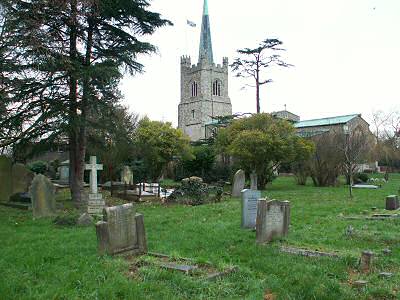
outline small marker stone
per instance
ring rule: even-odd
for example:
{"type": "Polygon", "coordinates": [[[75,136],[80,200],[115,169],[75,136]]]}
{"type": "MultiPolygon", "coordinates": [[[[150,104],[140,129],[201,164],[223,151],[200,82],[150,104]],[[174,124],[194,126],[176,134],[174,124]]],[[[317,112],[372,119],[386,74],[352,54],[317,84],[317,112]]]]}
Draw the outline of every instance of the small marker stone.
{"type": "Polygon", "coordinates": [[[393,275],[393,273],[387,272],[381,272],[380,274],[379,272],[379,277],[384,278],[391,278],[393,275]]]}
{"type": "Polygon", "coordinates": [[[354,281],[353,284],[354,287],[361,288],[365,287],[367,285],[368,281],[362,280],[356,280],[358,281],[354,281]]]}
{"type": "Polygon", "coordinates": [[[392,251],[390,249],[386,248],[382,250],[382,253],[385,255],[390,255],[392,251]]]}

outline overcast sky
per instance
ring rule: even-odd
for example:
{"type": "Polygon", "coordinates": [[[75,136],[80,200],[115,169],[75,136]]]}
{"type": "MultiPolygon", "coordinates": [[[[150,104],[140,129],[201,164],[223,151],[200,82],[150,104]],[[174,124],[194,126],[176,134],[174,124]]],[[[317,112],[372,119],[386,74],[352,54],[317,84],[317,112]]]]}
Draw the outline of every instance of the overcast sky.
{"type": "MultiPolygon", "coordinates": [[[[356,113],[362,113],[368,122],[372,110],[400,110],[400,0],[248,0],[244,1],[232,0],[209,0],[209,10],[214,56],[214,62],[222,64],[222,57],[227,56],[231,63],[236,55],[237,48],[254,47],[265,38],[278,38],[282,40],[287,51],[284,54],[285,60],[295,66],[288,69],[271,69],[266,76],[275,82],[263,86],[261,93],[261,110],[267,112],[282,110],[286,104],[288,110],[300,116],[302,120],[323,117],[356,113]]],[[[133,77],[125,76],[121,86],[125,100],[131,111],[148,116],[154,120],[170,121],[177,126],[177,114],[180,97],[180,55],[190,55],[193,63],[197,63],[201,23],[203,0],[153,0],[151,9],[173,22],[174,26],[161,29],[148,39],[158,47],[158,54],[148,57],[140,57],[140,61],[145,65],[145,73],[133,77]],[[197,23],[196,29],[186,25],[186,19],[197,23]]],[[[255,91],[251,88],[241,89],[247,82],[243,79],[235,78],[230,71],[229,90],[234,112],[256,112],[255,91]]]]}

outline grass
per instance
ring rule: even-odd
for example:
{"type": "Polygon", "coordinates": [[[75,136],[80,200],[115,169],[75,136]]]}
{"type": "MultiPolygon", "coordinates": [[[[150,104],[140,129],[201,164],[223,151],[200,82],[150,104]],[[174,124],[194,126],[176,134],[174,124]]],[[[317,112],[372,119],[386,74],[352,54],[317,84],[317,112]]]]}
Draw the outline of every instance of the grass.
{"type": "Polygon", "coordinates": [[[0,206],[0,299],[262,299],[267,294],[273,294],[279,299],[400,299],[400,220],[371,221],[367,220],[344,220],[341,215],[361,215],[372,212],[371,207],[384,208],[384,196],[396,193],[400,185],[400,175],[392,175],[389,183],[379,190],[355,190],[354,200],[348,200],[348,192],[345,187],[329,188],[317,188],[310,185],[297,187],[292,178],[285,177],[277,179],[263,194],[275,199],[291,201],[292,206],[290,231],[288,239],[261,246],[255,244],[255,232],[240,229],[240,202],[236,197],[219,203],[194,207],[145,203],[137,205],[137,210],[144,214],[149,250],[174,256],[191,258],[198,262],[210,261],[218,269],[233,265],[238,266],[238,271],[214,282],[199,279],[161,269],[151,265],[144,265],[133,278],[128,276],[129,264],[121,258],[101,257],[97,255],[97,242],[94,228],[62,227],[54,226],[51,219],[32,220],[31,213],[0,206]],[[342,258],[307,258],[280,253],[279,248],[282,244],[339,253],[342,258]],[[361,274],[356,267],[361,251],[369,249],[376,253],[373,273],[361,274]],[[351,281],[362,279],[370,281],[364,290],[352,288],[351,281]],[[396,274],[390,279],[380,279],[378,274],[385,271],[396,274]],[[347,237],[344,232],[349,224],[354,227],[353,237],[347,237]],[[381,254],[383,248],[389,248],[393,251],[389,257],[381,254]]]}

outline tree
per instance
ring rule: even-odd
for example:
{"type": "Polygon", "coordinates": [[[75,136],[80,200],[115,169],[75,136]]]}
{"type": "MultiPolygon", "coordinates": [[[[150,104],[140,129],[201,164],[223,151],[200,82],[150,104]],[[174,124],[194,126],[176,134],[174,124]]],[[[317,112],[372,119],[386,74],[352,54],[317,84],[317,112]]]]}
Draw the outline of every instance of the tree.
{"type": "Polygon", "coordinates": [[[192,146],[192,151],[194,158],[190,158],[182,161],[183,174],[185,177],[189,177],[194,176],[201,177],[204,181],[208,182],[215,176],[212,176],[213,168],[215,164],[216,155],[215,154],[214,147],[211,145],[206,145],[202,145],[192,146]]]}
{"type": "Polygon", "coordinates": [[[138,124],[138,116],[129,112],[127,107],[121,106],[114,106],[109,109],[102,111],[97,120],[92,124],[88,130],[88,140],[87,153],[90,155],[96,155],[105,167],[101,175],[103,179],[112,180],[116,180],[118,176],[118,172],[123,164],[130,164],[134,158],[136,154],[135,140],[134,139],[138,124]]]}
{"type": "Polygon", "coordinates": [[[255,82],[256,94],[256,109],[257,113],[260,113],[260,87],[268,83],[272,82],[272,79],[262,79],[261,73],[263,69],[269,68],[273,66],[288,67],[292,66],[282,60],[280,54],[269,54],[272,53],[276,53],[280,51],[285,51],[280,46],[284,43],[277,39],[266,39],[255,48],[246,48],[237,50],[240,57],[235,58],[233,63],[231,65],[232,70],[236,73],[236,77],[252,78],[255,82]]]}
{"type": "Polygon", "coordinates": [[[0,127],[10,131],[9,135],[0,137],[0,149],[24,139],[43,139],[64,134],[68,137],[70,158],[70,183],[72,198],[78,207],[82,202],[83,179],[87,130],[91,119],[96,118],[97,112],[117,102],[120,98],[118,84],[124,70],[132,74],[143,71],[143,65],[137,61],[138,54],[149,54],[155,52],[155,47],[147,42],[139,41],[140,37],[152,34],[156,29],[172,23],[161,18],[160,14],[149,11],[149,1],[142,0],[0,0],[1,11],[6,20],[4,24],[0,44],[0,70],[2,79],[0,88],[1,102],[6,103],[6,117],[0,120],[0,127]]]}
{"type": "Polygon", "coordinates": [[[135,135],[135,143],[138,153],[138,159],[143,161],[144,164],[147,171],[148,179],[153,180],[158,180],[161,176],[168,163],[174,160],[187,159],[193,158],[191,151],[189,137],[185,136],[181,130],[173,128],[171,124],[157,121],[151,121],[147,118],[140,120],[135,135]]]}
{"type": "Polygon", "coordinates": [[[295,129],[292,124],[285,120],[277,119],[273,118],[270,114],[263,113],[244,118],[233,121],[231,125],[226,128],[220,130],[216,139],[216,147],[220,153],[227,153],[233,156],[238,161],[240,166],[248,172],[256,172],[258,179],[258,185],[259,189],[264,189],[266,184],[271,180],[270,175],[283,163],[289,163],[293,161],[299,160],[311,154],[313,150],[313,144],[297,136],[295,129]]]}
{"type": "Polygon", "coordinates": [[[353,176],[357,167],[357,165],[365,161],[368,157],[373,144],[371,140],[373,137],[366,128],[359,126],[352,128],[346,125],[345,125],[342,131],[336,131],[335,133],[338,137],[337,149],[338,149],[342,156],[342,166],[347,179],[349,184],[349,190],[350,198],[353,198],[352,188],[353,184],[353,176]]]}

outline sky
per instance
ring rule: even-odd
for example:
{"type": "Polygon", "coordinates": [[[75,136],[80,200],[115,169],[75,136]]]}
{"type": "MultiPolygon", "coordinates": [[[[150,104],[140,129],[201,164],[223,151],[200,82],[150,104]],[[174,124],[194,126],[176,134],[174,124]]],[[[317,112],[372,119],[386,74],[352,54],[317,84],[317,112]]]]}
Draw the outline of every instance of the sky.
{"type": "MultiPolygon", "coordinates": [[[[223,56],[229,57],[230,64],[237,55],[236,49],[256,47],[265,38],[279,38],[286,50],[282,55],[286,62],[295,65],[289,69],[270,68],[265,75],[265,79],[273,79],[272,83],[263,86],[261,92],[261,111],[268,112],[283,110],[287,105],[287,110],[300,116],[302,120],[341,115],[361,113],[368,122],[373,111],[383,110],[387,112],[400,109],[400,0],[224,0],[209,0],[209,10],[214,57],[214,62],[221,65],[223,56]]],[[[175,25],[158,29],[154,35],[145,38],[159,48],[157,54],[137,57],[144,66],[145,73],[132,76],[126,75],[121,83],[124,101],[131,111],[154,120],[168,121],[177,126],[180,97],[180,56],[190,55],[193,63],[197,63],[200,34],[203,0],[153,0],[150,9],[172,21],[175,25]],[[187,19],[198,25],[194,29],[186,24],[187,19]]],[[[229,91],[234,113],[256,112],[255,89],[245,86],[253,82],[235,76],[230,71],[229,82],[229,91]]]]}

